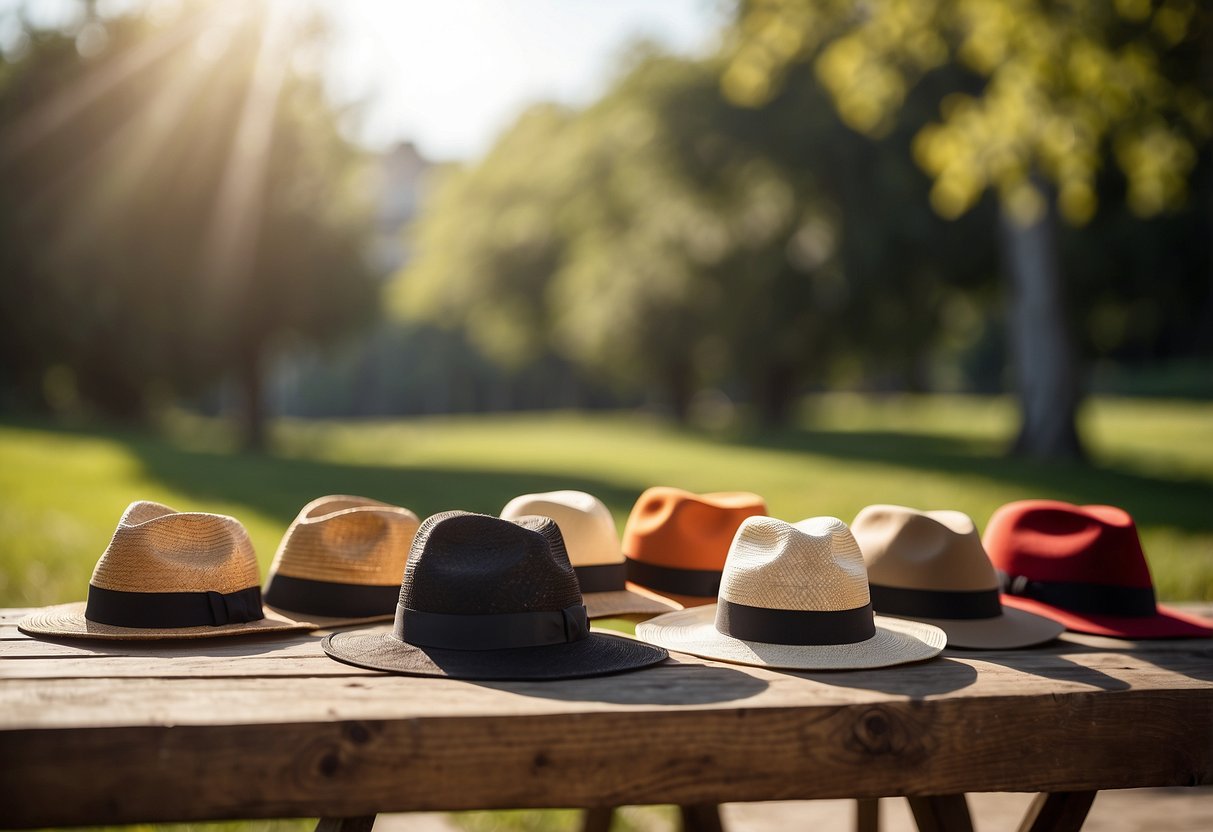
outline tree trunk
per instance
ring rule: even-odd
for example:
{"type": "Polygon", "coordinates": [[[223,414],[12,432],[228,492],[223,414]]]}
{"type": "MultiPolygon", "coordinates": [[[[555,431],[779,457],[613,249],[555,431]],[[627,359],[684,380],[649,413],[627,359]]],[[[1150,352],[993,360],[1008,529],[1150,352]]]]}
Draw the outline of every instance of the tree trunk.
{"type": "Polygon", "coordinates": [[[1076,426],[1077,412],[1082,396],[1078,378],[1077,362],[1064,311],[1061,274],[1054,227],[1054,216],[1051,210],[1036,222],[1025,226],[1012,217],[1004,208],[1000,217],[1000,229],[1009,289],[1009,352],[1013,362],[1021,410],[1021,426],[1010,452],[1017,455],[1046,459],[1078,459],[1084,455],[1076,426]]]}
{"type": "Polygon", "coordinates": [[[689,420],[691,399],[693,395],[691,368],[688,361],[676,360],[667,367],[665,377],[667,394],[672,415],[678,424],[686,424],[689,420]]]}
{"type": "Polygon", "coordinates": [[[262,368],[262,358],[258,349],[254,347],[248,350],[241,361],[237,371],[240,391],[240,430],[242,444],[245,450],[256,451],[264,450],[266,446],[266,420],[262,368]]]}
{"type": "Polygon", "coordinates": [[[768,368],[766,372],[761,374],[756,391],[756,397],[760,419],[764,426],[772,428],[786,426],[794,403],[795,373],[789,365],[777,362],[768,368]]]}

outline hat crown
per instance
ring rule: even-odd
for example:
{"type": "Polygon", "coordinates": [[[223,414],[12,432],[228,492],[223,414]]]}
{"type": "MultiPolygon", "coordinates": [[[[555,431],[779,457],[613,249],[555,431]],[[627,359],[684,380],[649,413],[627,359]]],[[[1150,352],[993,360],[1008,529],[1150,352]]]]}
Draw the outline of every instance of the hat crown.
{"type": "Polygon", "coordinates": [[[610,512],[602,501],[587,492],[571,490],[550,492],[522,495],[511,500],[503,509],[500,516],[504,519],[513,520],[528,516],[540,516],[552,519],[558,526],[571,563],[576,566],[590,566],[623,562],[620,539],[610,512]]]}
{"type": "Polygon", "coordinates": [[[238,521],[229,516],[196,512],[182,513],[162,504],[149,501],[136,501],[126,509],[109,544],[96,565],[89,583],[99,588],[118,591],[154,593],[207,591],[227,594],[260,585],[259,570],[254,550],[246,530],[238,521]]]}
{"type": "Polygon", "coordinates": [[[870,600],[866,571],[858,545],[845,523],[835,517],[815,517],[792,524],[767,516],[749,517],[741,524],[730,548],[721,581],[720,599],[759,608],[807,611],[840,611],[865,606],[870,600]]]}
{"type": "Polygon", "coordinates": [[[747,517],[766,515],[766,504],[759,495],[748,492],[716,492],[696,494],[677,488],[658,486],[647,489],[635,503],[624,531],[622,547],[627,557],[668,567],[719,571],[723,566],[736,531],[747,517]]]}
{"type": "Polygon", "coordinates": [[[995,512],[987,526],[984,542],[994,566],[1006,574],[1041,581],[1084,583],[1143,588],[1153,587],[1151,577],[1134,521],[1128,513],[1117,507],[1098,505],[1081,506],[1054,500],[1025,500],[1004,505],[995,512]]]}
{"type": "Polygon", "coordinates": [[[862,552],[870,582],[877,585],[911,589],[962,591],[992,590],[998,588],[997,575],[983,547],[975,525],[970,517],[958,511],[923,511],[896,505],[872,505],[860,510],[850,528],[862,552]]]}
{"type": "Polygon", "coordinates": [[[282,539],[271,566],[271,573],[306,579],[362,585],[395,586],[399,584],[410,547],[420,522],[416,514],[405,508],[365,498],[346,495],[333,495],[314,500],[303,508],[282,539]]]}
{"type": "Polygon", "coordinates": [[[472,615],[561,610],[583,604],[578,582],[561,541],[558,525],[548,518],[526,518],[526,525],[495,517],[456,511],[431,516],[422,523],[412,545],[401,588],[400,603],[407,609],[423,612],[472,615]]]}

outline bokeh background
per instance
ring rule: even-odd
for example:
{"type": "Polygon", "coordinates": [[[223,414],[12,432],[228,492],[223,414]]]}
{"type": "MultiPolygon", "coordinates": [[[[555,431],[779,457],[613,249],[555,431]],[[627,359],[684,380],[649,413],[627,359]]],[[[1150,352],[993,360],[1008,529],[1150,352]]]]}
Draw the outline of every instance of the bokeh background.
{"type": "MultiPolygon", "coordinates": [[[[649,484],[759,491],[785,520],[830,513],[848,520],[872,501],[968,511],[981,527],[1001,503],[1032,496],[1121,505],[1137,518],[1161,598],[1213,601],[1213,9],[1199,0],[773,0],[342,2],[139,0],[0,0],[0,603],[14,607],[78,600],[124,506],[137,498],[234,515],[249,527],[264,567],[297,509],[322,493],[360,493],[427,513],[453,508],[495,512],[519,492],[578,487],[602,497],[620,521],[649,484]]],[[[464,826],[563,826],[566,815],[463,816],[464,826]]]]}

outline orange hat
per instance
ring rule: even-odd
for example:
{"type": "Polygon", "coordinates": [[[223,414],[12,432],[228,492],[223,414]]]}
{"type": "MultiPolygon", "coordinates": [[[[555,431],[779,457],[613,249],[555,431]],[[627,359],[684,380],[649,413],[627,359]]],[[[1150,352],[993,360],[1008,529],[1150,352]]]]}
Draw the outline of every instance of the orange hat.
{"type": "Polygon", "coordinates": [[[630,582],[674,600],[685,606],[695,606],[713,602],[717,596],[721,575],[729,548],[738,529],[747,517],[768,514],[763,497],[749,492],[722,492],[695,494],[678,488],[658,486],[647,489],[634,505],[624,531],[622,547],[627,559],[627,573],[630,582]]]}

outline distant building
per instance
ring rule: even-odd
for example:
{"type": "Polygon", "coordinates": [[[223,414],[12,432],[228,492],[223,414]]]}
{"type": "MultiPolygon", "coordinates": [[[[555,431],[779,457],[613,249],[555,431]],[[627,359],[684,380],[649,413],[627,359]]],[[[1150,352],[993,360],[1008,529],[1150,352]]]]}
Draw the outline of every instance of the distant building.
{"type": "Polygon", "coordinates": [[[407,237],[407,228],[417,216],[424,196],[427,176],[433,165],[421,155],[412,142],[401,142],[380,156],[371,182],[376,191],[375,225],[371,254],[374,265],[386,276],[391,276],[409,260],[410,252],[407,237]]]}

